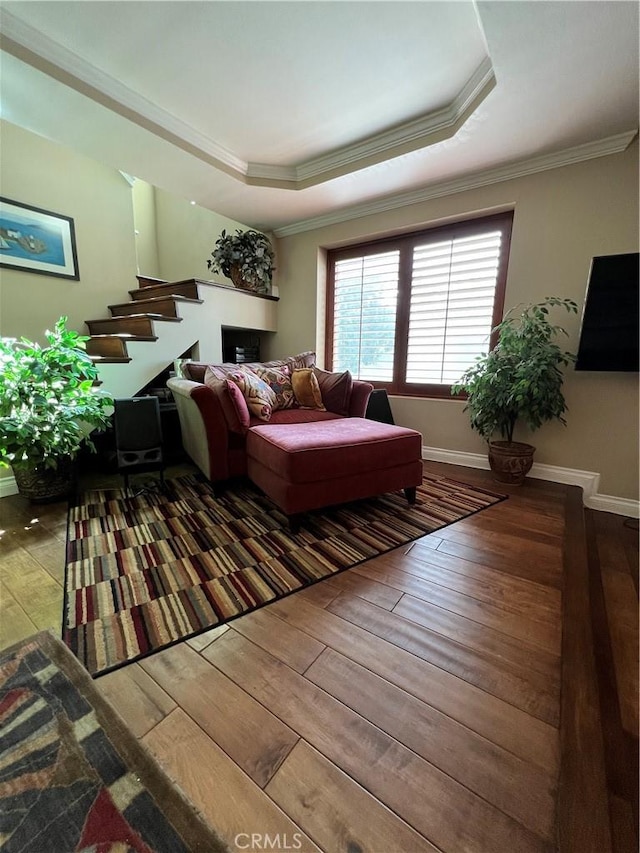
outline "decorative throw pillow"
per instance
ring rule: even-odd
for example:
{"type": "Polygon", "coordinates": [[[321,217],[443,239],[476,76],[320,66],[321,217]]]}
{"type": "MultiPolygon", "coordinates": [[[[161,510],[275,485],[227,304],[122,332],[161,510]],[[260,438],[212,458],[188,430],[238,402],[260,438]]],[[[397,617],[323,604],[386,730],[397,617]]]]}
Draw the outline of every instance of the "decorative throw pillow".
{"type": "MultiPolygon", "coordinates": [[[[220,363],[218,364],[209,364],[207,368],[213,375],[216,378],[220,380],[224,380],[232,373],[234,373],[241,369],[237,363],[220,363]]],[[[193,373],[193,366],[190,371],[193,373]]]]}
{"type": "Polygon", "coordinates": [[[226,379],[221,380],[216,377],[213,371],[207,368],[204,377],[204,383],[214,391],[218,398],[229,430],[243,435],[248,430],[250,422],[250,416],[248,407],[244,397],[238,386],[233,382],[226,379]]]}
{"type": "Polygon", "coordinates": [[[294,369],[292,375],[292,382],[293,390],[297,403],[301,408],[314,409],[325,411],[325,407],[323,403],[319,385],[312,368],[301,368],[299,369],[294,369]]]}
{"type": "Polygon", "coordinates": [[[255,364],[250,369],[265,382],[266,382],[275,394],[276,398],[276,404],[274,409],[285,409],[290,408],[295,405],[295,398],[289,370],[286,366],[278,368],[255,364]]]}
{"type": "Polygon", "coordinates": [[[316,362],[316,355],[315,351],[306,351],[295,356],[287,358],[286,361],[291,371],[302,368],[313,367],[316,362]]]}
{"type": "Polygon", "coordinates": [[[229,374],[227,378],[238,386],[245,400],[250,413],[261,420],[269,421],[273,410],[276,405],[276,395],[266,382],[252,372],[238,370],[237,372],[229,374]]]}
{"type": "Polygon", "coordinates": [[[352,374],[348,371],[341,373],[333,373],[314,367],[313,371],[319,385],[324,405],[328,411],[345,416],[349,415],[349,407],[353,384],[352,374]]]}

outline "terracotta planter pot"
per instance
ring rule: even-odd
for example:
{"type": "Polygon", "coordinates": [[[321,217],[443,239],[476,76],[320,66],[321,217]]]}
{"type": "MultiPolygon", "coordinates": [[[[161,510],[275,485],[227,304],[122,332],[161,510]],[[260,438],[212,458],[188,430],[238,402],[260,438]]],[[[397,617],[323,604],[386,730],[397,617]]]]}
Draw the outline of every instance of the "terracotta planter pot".
{"type": "Polygon", "coordinates": [[[497,481],[514,485],[521,485],[532,466],[535,447],[525,443],[501,441],[489,442],[488,456],[490,467],[497,481]]]}
{"type": "Polygon", "coordinates": [[[71,494],[75,481],[76,468],[73,460],[67,458],[60,460],[56,468],[46,468],[42,465],[27,469],[21,468],[12,469],[14,474],[19,493],[34,503],[44,503],[64,499],[71,494]]]}

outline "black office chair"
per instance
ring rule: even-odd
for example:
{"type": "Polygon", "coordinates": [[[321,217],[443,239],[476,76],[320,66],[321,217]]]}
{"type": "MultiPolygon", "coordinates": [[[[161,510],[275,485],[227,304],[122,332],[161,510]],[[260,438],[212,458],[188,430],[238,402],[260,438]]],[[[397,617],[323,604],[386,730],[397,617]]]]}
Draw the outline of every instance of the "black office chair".
{"type": "MultiPolygon", "coordinates": [[[[129,492],[129,474],[159,471],[160,477],[160,487],[164,488],[164,463],[159,402],[156,396],[114,399],[114,426],[117,464],[118,472],[124,475],[125,495],[129,492]]],[[[138,494],[149,489],[143,487],[138,494]]]]}

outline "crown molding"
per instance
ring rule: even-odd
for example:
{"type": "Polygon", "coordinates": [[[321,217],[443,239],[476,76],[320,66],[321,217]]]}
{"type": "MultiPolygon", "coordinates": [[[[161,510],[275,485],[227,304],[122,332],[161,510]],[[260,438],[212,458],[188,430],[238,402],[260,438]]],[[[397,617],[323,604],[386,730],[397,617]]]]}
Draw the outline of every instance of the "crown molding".
{"type": "Polygon", "coordinates": [[[420,189],[385,197],[296,222],[273,230],[276,238],[288,237],[299,233],[377,214],[436,198],[450,195],[568,165],[624,151],[638,134],[637,128],[620,134],[560,151],[555,153],[512,163],[505,166],[470,174],[460,178],[434,184],[420,189]]]}
{"type": "Polygon", "coordinates": [[[297,164],[281,165],[244,161],[226,148],[147,99],[30,25],[3,9],[1,13],[2,27],[1,48],[21,60],[190,154],[246,184],[292,190],[307,188],[440,142],[453,136],[496,86],[491,60],[487,56],[450,105],[325,154],[297,164]]]}
{"type": "Polygon", "coordinates": [[[193,153],[199,151],[202,158],[214,166],[218,160],[219,167],[237,174],[242,180],[247,170],[247,163],[226,149],[104,72],[17,17],[2,8],[0,15],[2,26],[1,49],[96,101],[106,107],[161,137],[193,153]]]}
{"type": "Polygon", "coordinates": [[[282,180],[295,184],[297,189],[305,188],[437,143],[452,137],[495,87],[496,81],[491,62],[487,56],[454,100],[447,107],[411,120],[324,155],[310,159],[292,167],[253,163],[248,164],[247,183],[281,187],[282,180]]]}

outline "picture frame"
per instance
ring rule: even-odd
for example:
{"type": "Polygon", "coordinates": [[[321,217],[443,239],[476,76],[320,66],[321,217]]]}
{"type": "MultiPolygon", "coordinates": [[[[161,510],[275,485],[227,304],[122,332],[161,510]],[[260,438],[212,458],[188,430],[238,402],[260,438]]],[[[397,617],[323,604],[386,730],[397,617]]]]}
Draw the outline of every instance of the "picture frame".
{"type": "Polygon", "coordinates": [[[78,264],[74,223],[72,218],[0,196],[0,267],[60,278],[80,280],[78,264]]]}

